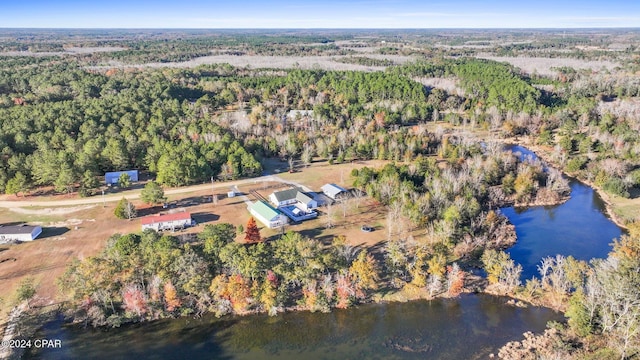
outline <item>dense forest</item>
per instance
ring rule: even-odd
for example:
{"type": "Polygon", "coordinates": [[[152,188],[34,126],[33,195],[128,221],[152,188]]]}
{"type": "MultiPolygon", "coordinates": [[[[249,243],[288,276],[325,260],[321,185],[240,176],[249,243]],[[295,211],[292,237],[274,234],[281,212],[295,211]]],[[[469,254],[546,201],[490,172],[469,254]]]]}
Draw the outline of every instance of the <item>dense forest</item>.
{"type": "Polygon", "coordinates": [[[60,193],[78,189],[89,195],[98,185],[95,179],[105,171],[137,168],[156,174],[160,183],[172,186],[204,181],[212,176],[225,179],[260,175],[262,157],[321,157],[341,161],[354,158],[408,160],[419,154],[433,154],[438,146],[421,130],[414,138],[406,126],[444,120],[456,125],[465,124],[497,130],[503,135],[531,135],[542,145],[554,146],[554,158],[568,171],[595,183],[614,195],[627,196],[640,183],[640,173],[637,169],[638,125],[631,106],[623,101],[615,107],[602,100],[637,96],[636,80],[619,78],[602,83],[565,69],[558,73],[559,79],[544,80],[556,88],[555,92],[537,89],[541,80],[522,76],[511,66],[490,61],[469,59],[424,61],[389,68],[387,72],[355,72],[312,70],[275,71],[239,69],[224,65],[206,65],[190,70],[88,71],[75,62],[46,60],[42,58],[5,58],[0,73],[0,119],[4,131],[0,135],[0,147],[5,160],[0,168],[0,192],[23,193],[34,186],[53,185],[60,193]],[[413,79],[430,77],[457,78],[465,96],[425,86],[413,79]],[[312,121],[286,118],[290,109],[314,110],[312,121]]]}
{"type": "Polygon", "coordinates": [[[503,348],[502,357],[599,355],[603,359],[622,354],[623,359],[638,347],[638,248],[637,213],[615,213],[619,221],[628,225],[629,233],[616,241],[609,258],[588,263],[562,257],[542,259],[539,278],[521,282],[520,267],[503,250],[516,240],[513,229],[495,208],[508,205],[556,204],[568,198],[568,182],[555,167],[616,197],[636,199],[640,191],[640,64],[635,45],[616,51],[620,39],[637,39],[637,33],[575,34],[561,40],[550,32],[537,32],[535,41],[520,41],[531,34],[480,32],[469,37],[442,32],[397,34],[383,31],[376,40],[354,34],[324,32],[297,36],[276,32],[269,35],[184,32],[167,37],[142,31],[138,40],[128,33],[94,34],[92,40],[73,44],[73,48],[104,47],[103,51],[76,52],[55,33],[34,35],[20,32],[0,43],[0,51],[31,52],[38,56],[0,56],[0,193],[28,195],[40,187],[53,187],[56,192],[91,196],[101,187],[100,177],[105,171],[135,169],[146,171],[160,184],[170,186],[260,176],[262,159],[270,157],[333,163],[371,159],[387,160],[385,166],[352,171],[354,197],[343,201],[356,204],[365,193],[387,210],[387,239],[377,256],[348,245],[342,236],[325,245],[294,232],[266,242],[235,243],[237,229],[228,224],[208,225],[193,243],[150,232],[113,236],[101,254],[73,263],[59,283],[73,306],[75,317],[97,327],[209,311],[219,314],[265,311],[275,313],[286,307],[324,311],[370,300],[379,288],[427,292],[429,296],[456,296],[461,290],[467,267],[483,266],[491,291],[566,310],[568,324],[503,348]],[[115,66],[109,64],[169,63],[214,55],[329,56],[335,63],[371,67],[365,71],[339,71],[320,66],[281,68],[236,67],[228,64],[200,65],[191,68],[115,66]],[[528,73],[510,64],[475,57],[480,50],[494,56],[536,56],[615,61],[618,67],[585,70],[563,65],[545,73],[528,73]],[[504,142],[528,141],[553,167],[503,151],[504,142]]]}

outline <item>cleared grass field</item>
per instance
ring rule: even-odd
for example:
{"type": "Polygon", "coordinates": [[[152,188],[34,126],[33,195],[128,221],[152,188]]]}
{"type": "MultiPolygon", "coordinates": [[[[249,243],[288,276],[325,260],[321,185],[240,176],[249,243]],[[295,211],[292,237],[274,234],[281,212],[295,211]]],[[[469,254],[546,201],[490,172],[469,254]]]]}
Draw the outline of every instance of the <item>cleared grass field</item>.
{"type": "MultiPolygon", "coordinates": [[[[140,219],[126,220],[116,219],[113,213],[116,203],[85,205],[55,207],[29,206],[29,201],[43,200],[39,197],[18,198],[20,207],[0,208],[0,224],[23,223],[37,224],[43,227],[43,235],[32,242],[13,245],[0,245],[0,297],[4,300],[0,305],[0,317],[11,307],[15,289],[25,277],[33,277],[38,289],[33,305],[44,305],[54,303],[58,294],[56,279],[63,274],[67,264],[76,258],[83,258],[97,254],[105,247],[107,239],[115,233],[141,232],[140,219]]],[[[220,200],[214,205],[211,201],[212,190],[211,185],[194,186],[191,191],[167,195],[171,205],[169,209],[164,209],[160,206],[151,207],[136,199],[132,200],[137,209],[139,217],[170,211],[190,211],[199,225],[174,234],[179,235],[200,232],[206,224],[226,223],[245,226],[250,216],[242,197],[226,198],[226,184],[216,183],[215,191],[220,200]]],[[[349,243],[355,246],[374,246],[386,239],[386,210],[371,199],[363,199],[358,208],[350,206],[346,217],[342,216],[342,208],[334,205],[334,227],[326,229],[325,213],[320,209],[320,218],[285,227],[285,230],[293,230],[320,241],[331,241],[336,235],[345,235],[349,243]],[[371,233],[364,233],[359,229],[364,223],[377,229],[371,233]]],[[[368,161],[333,165],[322,162],[315,162],[309,167],[294,173],[282,173],[277,176],[285,180],[301,184],[317,191],[326,183],[335,183],[350,188],[350,173],[353,168],[384,166],[385,161],[368,161]]],[[[281,188],[286,185],[279,182],[257,181],[238,185],[240,191],[248,195],[252,189],[262,191],[266,197],[274,190],[263,190],[265,186],[281,188]]],[[[262,228],[261,233],[264,237],[274,239],[283,230],[262,228]]],[[[76,196],[48,196],[49,200],[74,200],[76,196]]],[[[3,200],[18,199],[13,196],[5,196],[3,200]]],[[[129,191],[119,195],[134,194],[129,191]]],[[[242,242],[242,234],[236,239],[242,242]]]]}

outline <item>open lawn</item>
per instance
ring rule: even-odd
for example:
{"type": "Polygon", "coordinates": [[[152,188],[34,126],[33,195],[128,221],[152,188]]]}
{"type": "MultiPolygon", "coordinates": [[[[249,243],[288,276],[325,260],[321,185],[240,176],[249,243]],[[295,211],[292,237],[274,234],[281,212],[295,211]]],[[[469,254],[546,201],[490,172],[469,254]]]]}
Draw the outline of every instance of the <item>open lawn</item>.
{"type": "Polygon", "coordinates": [[[298,182],[310,188],[315,191],[320,191],[320,187],[328,183],[333,183],[346,188],[351,188],[352,183],[351,172],[354,168],[358,168],[366,167],[379,168],[390,162],[382,160],[367,160],[361,161],[348,162],[341,164],[330,164],[326,161],[319,161],[312,163],[310,167],[297,167],[296,172],[292,173],[284,172],[278,175],[282,179],[290,181],[298,182]]]}
{"type": "Polygon", "coordinates": [[[608,200],[610,203],[614,214],[618,217],[623,221],[627,222],[631,222],[640,221],[640,197],[632,198],[628,199],[617,196],[613,196],[609,195],[608,200]]]}
{"type": "MultiPolygon", "coordinates": [[[[58,207],[30,206],[23,200],[24,207],[0,208],[0,224],[22,223],[37,224],[43,226],[43,234],[33,242],[0,246],[0,296],[3,316],[11,306],[14,294],[19,282],[27,277],[33,277],[38,289],[36,299],[32,304],[48,304],[56,301],[57,291],[56,279],[63,273],[67,264],[76,258],[83,258],[97,254],[104,248],[109,237],[117,233],[140,232],[140,219],[126,220],[116,219],[113,213],[116,203],[110,202],[88,205],[62,206],[58,207]]],[[[250,216],[243,197],[226,198],[226,191],[234,184],[238,183],[238,189],[251,200],[256,201],[250,193],[254,189],[267,197],[272,191],[290,186],[280,180],[306,186],[314,191],[320,191],[320,187],[327,183],[336,183],[347,188],[351,187],[350,173],[353,168],[385,166],[385,161],[366,161],[332,165],[319,161],[292,173],[279,173],[277,181],[259,180],[243,182],[216,183],[215,192],[219,199],[215,205],[211,202],[212,186],[201,185],[183,189],[180,193],[168,194],[169,208],[164,210],[161,206],[148,206],[136,199],[132,200],[138,211],[138,218],[153,214],[188,210],[199,225],[174,233],[178,235],[200,232],[205,224],[226,223],[245,226],[250,216]]],[[[346,216],[342,216],[345,210],[339,203],[333,206],[333,227],[327,228],[327,209],[321,208],[319,218],[286,226],[285,231],[292,230],[327,244],[336,236],[345,235],[348,243],[355,246],[374,246],[387,238],[385,208],[370,198],[364,198],[357,207],[355,201],[346,206],[346,216]],[[373,227],[375,231],[367,233],[360,229],[363,224],[373,227]]],[[[268,239],[274,239],[282,233],[282,229],[271,230],[261,225],[261,234],[268,239]]],[[[73,196],[51,197],[52,200],[77,199],[73,196]]],[[[26,197],[34,201],[41,197],[26,197]]],[[[238,235],[238,241],[242,241],[242,235],[238,235]]]]}
{"type": "Polygon", "coordinates": [[[63,215],[51,214],[26,214],[4,209],[0,210],[0,223],[17,223],[28,222],[32,224],[40,224],[43,228],[43,234],[35,241],[14,245],[3,245],[0,254],[0,279],[2,283],[0,290],[0,298],[4,299],[2,306],[2,315],[6,314],[6,310],[10,308],[16,288],[22,279],[33,276],[38,287],[36,299],[33,303],[43,305],[53,302],[57,293],[56,279],[63,273],[66,265],[75,258],[82,258],[93,255],[100,251],[104,246],[108,237],[117,232],[124,232],[133,231],[139,227],[139,222],[116,219],[113,215],[113,204],[105,208],[101,206],[88,209],[84,209],[63,215]]]}

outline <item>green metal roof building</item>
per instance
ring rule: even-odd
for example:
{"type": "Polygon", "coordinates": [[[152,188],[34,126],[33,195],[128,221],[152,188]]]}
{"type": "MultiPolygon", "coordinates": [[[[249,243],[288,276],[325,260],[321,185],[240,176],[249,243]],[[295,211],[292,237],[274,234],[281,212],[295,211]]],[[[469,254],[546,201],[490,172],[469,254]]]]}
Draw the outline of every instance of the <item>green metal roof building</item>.
{"type": "Polygon", "coordinates": [[[278,210],[272,207],[264,201],[257,201],[248,206],[249,212],[258,220],[262,223],[269,228],[277,228],[286,225],[288,222],[288,218],[278,210]]]}

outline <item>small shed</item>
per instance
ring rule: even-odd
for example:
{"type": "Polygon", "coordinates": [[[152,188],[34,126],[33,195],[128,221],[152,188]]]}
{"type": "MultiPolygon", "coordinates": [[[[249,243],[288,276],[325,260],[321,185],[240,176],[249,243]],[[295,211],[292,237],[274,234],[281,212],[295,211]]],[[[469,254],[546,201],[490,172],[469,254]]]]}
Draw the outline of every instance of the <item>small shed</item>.
{"type": "Polygon", "coordinates": [[[335,184],[331,183],[323,186],[321,188],[322,191],[325,195],[334,200],[338,199],[341,194],[343,194],[347,193],[347,190],[335,184]]]}
{"type": "Polygon", "coordinates": [[[140,181],[138,179],[138,170],[125,170],[127,171],[123,171],[109,172],[105,173],[105,183],[108,185],[114,185],[118,184],[119,179],[122,174],[125,173],[129,175],[131,181],[134,182],[140,181]]]}
{"type": "Polygon", "coordinates": [[[180,212],[169,214],[148,216],[141,219],[142,230],[151,229],[157,231],[181,229],[193,225],[193,221],[190,213],[186,212],[180,212]]]}
{"type": "Polygon", "coordinates": [[[275,209],[265,202],[263,201],[257,201],[248,206],[249,211],[254,217],[265,225],[269,228],[277,228],[286,225],[288,222],[288,218],[283,214],[279,211],[275,209]]]}
{"type": "Polygon", "coordinates": [[[31,226],[22,224],[24,225],[18,225],[4,226],[0,225],[0,243],[5,243],[13,241],[31,241],[37,238],[42,232],[41,226],[31,226]]]}

